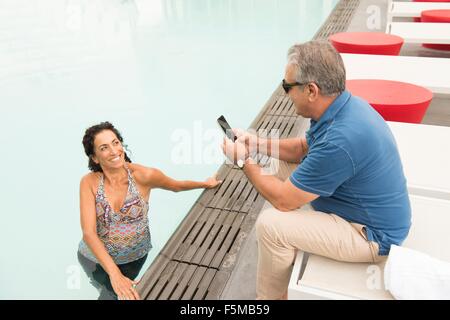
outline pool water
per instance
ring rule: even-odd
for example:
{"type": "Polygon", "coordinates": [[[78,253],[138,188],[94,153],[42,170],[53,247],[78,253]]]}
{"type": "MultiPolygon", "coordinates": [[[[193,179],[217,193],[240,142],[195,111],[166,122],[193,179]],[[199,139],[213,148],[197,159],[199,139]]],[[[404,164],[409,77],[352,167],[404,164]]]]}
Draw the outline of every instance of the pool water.
{"type": "MultiPolygon", "coordinates": [[[[0,299],[97,299],[98,293],[89,283],[78,263],[76,253],[81,234],[79,219],[79,180],[88,170],[81,141],[85,128],[102,121],[109,120],[120,130],[135,162],[160,169],[168,175],[177,179],[203,180],[214,173],[224,160],[218,147],[222,136],[214,120],[222,113],[234,127],[247,128],[261,109],[283,77],[287,49],[294,43],[311,39],[338,0],[309,1],[298,0],[0,0],[0,142],[2,146],[0,191],[2,202],[1,212],[3,249],[0,258],[0,299]]],[[[177,193],[154,189],[151,194],[149,217],[154,247],[141,271],[142,275],[200,194],[201,190],[177,193]]]]}

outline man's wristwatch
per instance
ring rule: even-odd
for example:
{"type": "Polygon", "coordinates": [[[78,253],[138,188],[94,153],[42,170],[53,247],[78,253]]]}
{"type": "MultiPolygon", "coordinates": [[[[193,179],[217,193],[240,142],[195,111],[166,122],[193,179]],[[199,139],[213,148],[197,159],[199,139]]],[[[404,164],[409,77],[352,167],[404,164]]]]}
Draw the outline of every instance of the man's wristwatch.
{"type": "Polygon", "coordinates": [[[251,156],[250,156],[245,159],[246,160],[239,159],[236,164],[237,164],[237,166],[241,169],[243,169],[247,160],[250,160],[251,163],[255,163],[255,162],[251,156]]]}

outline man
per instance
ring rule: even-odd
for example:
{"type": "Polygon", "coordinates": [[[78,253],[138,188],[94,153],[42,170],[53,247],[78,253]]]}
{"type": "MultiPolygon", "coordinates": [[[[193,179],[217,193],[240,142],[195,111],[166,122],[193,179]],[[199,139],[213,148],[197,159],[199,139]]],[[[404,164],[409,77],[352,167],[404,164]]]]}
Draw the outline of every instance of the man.
{"type": "Polygon", "coordinates": [[[223,150],[229,159],[239,164],[252,184],[274,207],[261,212],[256,223],[256,233],[258,241],[257,299],[281,299],[286,297],[288,283],[296,249],[341,261],[356,262],[378,262],[389,253],[390,244],[402,244],[408,233],[411,223],[411,209],[403,169],[394,138],[382,117],[366,102],[345,90],[345,70],[341,56],[327,41],[311,41],[290,48],[282,87],[293,102],[297,114],[310,120],[311,125],[305,137],[278,140],[258,138],[248,133],[236,131],[239,139],[234,143],[228,139],[224,140],[223,150]],[[268,156],[274,155],[272,145],[278,145],[277,155],[280,160],[299,163],[296,169],[285,182],[276,177],[262,173],[261,169],[249,155],[256,151],[266,150],[268,156]],[[304,205],[309,203],[314,210],[298,210],[304,205]]]}

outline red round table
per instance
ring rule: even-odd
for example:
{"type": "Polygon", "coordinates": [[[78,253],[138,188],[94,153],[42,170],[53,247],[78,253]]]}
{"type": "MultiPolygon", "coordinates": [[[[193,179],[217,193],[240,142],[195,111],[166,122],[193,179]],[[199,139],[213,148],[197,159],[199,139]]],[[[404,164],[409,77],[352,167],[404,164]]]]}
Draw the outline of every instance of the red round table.
{"type": "MultiPolygon", "coordinates": [[[[450,2],[450,0],[413,0],[413,2],[450,2]]],[[[421,22],[421,18],[420,17],[416,17],[415,19],[414,17],[414,21],[417,22],[421,22]]]]}
{"type": "Polygon", "coordinates": [[[344,32],[342,33],[338,33],[330,36],[329,40],[339,53],[345,53],[372,54],[381,55],[398,55],[403,44],[404,40],[398,36],[377,32],[344,32]]]}
{"type": "MultiPolygon", "coordinates": [[[[434,23],[450,23],[450,10],[425,10],[427,11],[422,11],[421,16],[421,21],[423,22],[434,23]]],[[[442,50],[450,50],[450,45],[446,44],[423,44],[424,47],[433,49],[442,50]]]]}
{"type": "Polygon", "coordinates": [[[431,91],[422,87],[408,83],[387,80],[365,79],[359,79],[355,80],[347,80],[347,89],[355,96],[359,96],[365,100],[387,121],[392,121],[414,123],[421,123],[421,122],[432,99],[433,95],[431,91]]]}

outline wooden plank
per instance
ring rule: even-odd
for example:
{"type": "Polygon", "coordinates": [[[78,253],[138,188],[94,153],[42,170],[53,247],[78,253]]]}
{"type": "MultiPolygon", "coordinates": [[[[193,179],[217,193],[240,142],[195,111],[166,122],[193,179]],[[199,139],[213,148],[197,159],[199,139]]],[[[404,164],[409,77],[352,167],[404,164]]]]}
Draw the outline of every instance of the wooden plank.
{"type": "MultiPolygon", "coordinates": [[[[274,133],[273,131],[276,125],[279,120],[279,117],[275,116],[271,117],[267,119],[266,127],[264,128],[260,128],[258,131],[258,135],[265,138],[270,138],[271,134],[275,134],[274,133]]],[[[257,159],[255,159],[260,166],[264,167],[268,163],[269,159],[269,157],[265,155],[258,155],[257,159]]]]}
{"type": "Polygon", "coordinates": [[[151,290],[146,298],[146,300],[156,300],[166,285],[173,272],[179,263],[171,260],[164,269],[163,271],[158,278],[158,280],[151,290]]]}
{"type": "Polygon", "coordinates": [[[219,215],[220,210],[216,209],[208,209],[208,220],[204,224],[200,232],[195,239],[190,245],[188,249],[182,257],[182,261],[188,263],[193,263],[191,261],[195,254],[209,234],[210,233],[215,221],[219,215]]]}
{"type": "Polygon", "coordinates": [[[265,130],[260,133],[260,136],[264,138],[270,138],[271,134],[275,132],[272,131],[276,130],[275,126],[277,122],[280,117],[278,116],[273,116],[270,120],[265,130]]]}
{"type": "Polygon", "coordinates": [[[300,137],[300,136],[304,136],[310,125],[310,121],[304,118],[298,117],[300,118],[297,118],[292,128],[289,132],[289,136],[300,137]]]}
{"type": "Polygon", "coordinates": [[[272,138],[279,139],[281,138],[283,132],[288,125],[289,123],[290,117],[278,117],[272,129],[268,138],[272,138]]]}
{"type": "Polygon", "coordinates": [[[270,157],[266,155],[261,155],[261,156],[257,161],[258,165],[259,165],[263,168],[264,168],[269,165],[270,165],[271,157],[270,157]]]}
{"type": "Polygon", "coordinates": [[[283,138],[287,138],[291,136],[290,134],[296,123],[297,119],[296,118],[292,118],[288,120],[284,129],[281,134],[282,139],[283,138]]]}
{"type": "Polygon", "coordinates": [[[191,279],[195,271],[197,270],[198,266],[196,265],[188,265],[187,269],[186,269],[181,278],[178,285],[175,290],[172,294],[170,298],[172,300],[179,300],[185,292],[187,290],[189,282],[191,279]]]}
{"type": "Polygon", "coordinates": [[[235,218],[227,235],[221,246],[219,251],[215,254],[214,258],[210,265],[210,267],[215,268],[219,268],[222,263],[224,257],[231,247],[232,244],[235,239],[235,238],[246,215],[245,213],[239,213],[236,218],[235,218]]]}
{"type": "Polygon", "coordinates": [[[290,100],[291,99],[287,96],[285,96],[280,98],[281,102],[281,108],[279,108],[278,112],[274,113],[274,115],[285,115],[287,112],[287,106],[290,100]]]}
{"type": "Polygon", "coordinates": [[[280,124],[277,124],[278,130],[279,128],[278,135],[279,139],[283,139],[287,137],[286,133],[288,132],[293,125],[295,121],[295,117],[280,117],[280,124]]]}
{"type": "Polygon", "coordinates": [[[283,104],[283,99],[282,97],[278,97],[280,98],[275,99],[272,104],[267,113],[265,114],[277,114],[278,110],[282,108],[283,104]]]}
{"type": "Polygon", "coordinates": [[[244,174],[242,170],[240,169],[235,169],[236,171],[235,175],[234,175],[232,183],[229,186],[225,193],[224,193],[219,201],[216,205],[217,208],[224,208],[225,205],[229,200],[231,196],[235,191],[241,179],[243,178],[244,174]]]}
{"type": "Polygon", "coordinates": [[[218,191],[217,193],[208,205],[208,207],[215,208],[221,199],[223,195],[227,190],[229,186],[233,183],[234,176],[237,174],[237,170],[231,170],[229,174],[224,180],[220,186],[218,191]]]}
{"type": "Polygon", "coordinates": [[[236,201],[233,206],[232,211],[240,211],[246,200],[248,196],[254,188],[252,184],[249,181],[244,188],[242,192],[238,197],[236,201]]]}
{"type": "Polygon", "coordinates": [[[289,98],[288,96],[284,96],[279,98],[280,104],[280,106],[277,111],[271,114],[273,115],[282,115],[285,111],[286,103],[288,102],[289,98]]]}
{"type": "Polygon", "coordinates": [[[215,274],[214,278],[211,283],[208,289],[208,292],[205,298],[205,300],[219,300],[222,293],[227,283],[227,282],[231,275],[231,272],[218,270],[215,274]]]}
{"type": "MultiPolygon", "coordinates": [[[[219,189],[220,188],[215,188],[213,189],[207,189],[204,191],[196,202],[200,204],[205,207],[208,207],[211,201],[217,193],[219,189]]],[[[218,179],[222,179],[222,178],[218,178],[218,179]]],[[[224,180],[226,177],[223,178],[224,180]]]]}
{"type": "MultiPolygon", "coordinates": [[[[221,187],[213,189],[208,189],[203,192],[197,201],[197,203],[199,203],[205,207],[207,207],[215,195],[219,192],[220,188],[221,187]]],[[[217,175],[219,180],[225,180],[228,175],[233,168],[233,165],[224,163],[220,168],[218,171],[218,175],[217,175]]]]}
{"type": "Polygon", "coordinates": [[[144,274],[136,288],[138,292],[142,299],[144,299],[148,296],[151,289],[157,282],[160,275],[167,266],[170,260],[163,256],[164,255],[159,254],[155,259],[151,265],[144,274]]]}
{"type": "Polygon", "coordinates": [[[231,211],[230,212],[223,210],[223,212],[226,216],[225,220],[222,225],[218,234],[214,240],[210,248],[207,249],[205,254],[201,262],[201,265],[209,267],[215,255],[219,250],[222,244],[225,239],[232,224],[239,213],[231,211]]]}
{"type": "Polygon", "coordinates": [[[258,132],[265,129],[270,121],[275,115],[274,115],[267,114],[263,116],[257,124],[257,125],[254,129],[258,132]]]}
{"type": "Polygon", "coordinates": [[[242,193],[245,187],[249,182],[246,176],[244,174],[243,176],[240,180],[238,185],[236,186],[235,191],[230,197],[226,203],[223,207],[223,209],[231,211],[237,200],[242,193]]]}
{"type": "Polygon", "coordinates": [[[258,136],[266,138],[270,133],[270,131],[274,126],[278,118],[278,116],[272,116],[268,117],[266,122],[264,124],[264,128],[263,126],[258,129],[258,136]]]}
{"type": "Polygon", "coordinates": [[[275,91],[275,92],[277,95],[278,96],[287,96],[284,90],[281,85],[282,84],[280,84],[275,91]]]}
{"type": "Polygon", "coordinates": [[[198,285],[203,277],[203,276],[207,270],[207,268],[205,267],[197,267],[194,273],[187,286],[187,288],[183,294],[181,298],[181,300],[192,300],[193,297],[197,289],[198,285]]]}
{"type": "Polygon", "coordinates": [[[183,274],[189,265],[184,263],[179,263],[170,278],[169,281],[162,292],[158,298],[160,300],[168,300],[171,296],[171,295],[178,283],[183,274]]]}
{"type": "Polygon", "coordinates": [[[276,111],[275,109],[274,112],[266,114],[271,116],[278,115],[279,115],[283,113],[286,101],[287,96],[283,96],[278,98],[279,106],[276,111]]]}
{"type": "Polygon", "coordinates": [[[240,226],[240,229],[231,247],[223,259],[222,263],[219,270],[222,271],[232,272],[240,255],[240,251],[246,240],[248,236],[252,231],[258,216],[265,202],[265,198],[259,197],[250,210],[246,215],[240,226]]]}
{"type": "Polygon", "coordinates": [[[280,96],[279,95],[270,109],[269,109],[265,115],[282,115],[287,113],[288,112],[290,99],[288,96],[284,95],[280,96]]]}
{"type": "Polygon", "coordinates": [[[170,258],[171,258],[177,253],[175,252],[179,250],[180,242],[183,242],[186,235],[194,227],[198,220],[206,209],[200,204],[197,202],[183,220],[176,230],[169,239],[161,251],[162,254],[170,258]]]}
{"type": "MultiPolygon", "coordinates": [[[[253,215],[247,214],[241,224],[240,229],[237,234],[235,240],[223,259],[222,263],[220,266],[219,270],[232,272],[236,264],[241,249],[252,229],[256,221],[257,215],[253,215]]],[[[259,211],[260,210],[264,202],[263,201],[259,207],[259,211]]]]}
{"type": "Polygon", "coordinates": [[[208,289],[217,271],[217,270],[212,269],[208,269],[204,275],[204,276],[198,286],[198,288],[193,298],[193,300],[202,300],[206,297],[208,289]]]}
{"type": "Polygon", "coordinates": [[[185,239],[183,239],[181,245],[179,242],[179,245],[175,253],[172,258],[179,261],[183,261],[183,257],[188,250],[191,245],[195,240],[202,229],[204,224],[209,216],[211,208],[206,208],[202,213],[193,226],[187,235],[185,234],[184,233],[185,239]]]}
{"type": "Polygon", "coordinates": [[[283,108],[282,110],[279,114],[283,116],[288,116],[291,112],[291,107],[290,109],[291,104],[291,100],[287,95],[283,100],[283,108]]]}
{"type": "Polygon", "coordinates": [[[264,121],[266,117],[267,116],[264,116],[258,120],[259,121],[255,123],[255,127],[253,127],[250,129],[257,131],[258,129],[259,128],[260,128],[264,121]]]}
{"type": "Polygon", "coordinates": [[[214,208],[216,207],[218,203],[221,199],[224,193],[228,190],[229,186],[233,183],[233,179],[236,173],[236,169],[232,169],[229,173],[228,175],[223,181],[213,198],[208,205],[209,207],[214,208]]]}
{"type": "Polygon", "coordinates": [[[283,129],[282,131],[281,129],[280,135],[282,138],[286,138],[290,136],[291,135],[289,135],[293,128],[295,127],[298,117],[290,117],[285,120],[285,125],[283,129]]]}
{"type": "Polygon", "coordinates": [[[251,192],[246,200],[243,205],[240,211],[243,212],[248,212],[255,201],[259,194],[257,190],[254,188],[251,192]]]}
{"type": "Polygon", "coordinates": [[[279,99],[280,96],[285,96],[284,90],[282,89],[281,85],[279,85],[272,94],[268,101],[264,104],[264,106],[252,122],[249,127],[249,128],[256,129],[257,127],[258,122],[262,119],[265,114],[267,114],[268,110],[275,100],[279,99]]]}
{"type": "Polygon", "coordinates": [[[262,122],[261,123],[257,128],[257,132],[259,135],[260,131],[264,131],[267,127],[269,123],[272,118],[272,116],[268,115],[264,117],[262,122]]]}
{"type": "Polygon", "coordinates": [[[228,215],[228,211],[216,209],[219,213],[219,214],[218,218],[214,221],[214,225],[211,229],[205,240],[198,249],[193,258],[192,260],[191,258],[191,263],[196,264],[201,264],[201,262],[207,251],[208,250],[219,233],[225,220],[228,215]]]}

